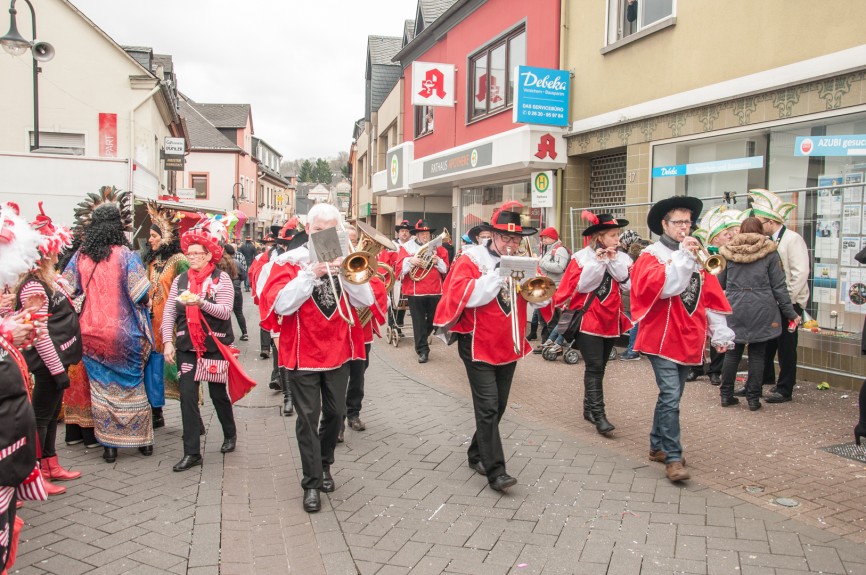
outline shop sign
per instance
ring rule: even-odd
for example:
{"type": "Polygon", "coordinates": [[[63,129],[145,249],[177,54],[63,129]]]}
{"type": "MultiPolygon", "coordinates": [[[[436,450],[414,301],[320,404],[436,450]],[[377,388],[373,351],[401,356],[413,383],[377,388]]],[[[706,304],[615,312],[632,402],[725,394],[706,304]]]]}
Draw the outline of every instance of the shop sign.
{"type": "Polygon", "coordinates": [[[866,135],[846,135],[842,136],[822,136],[796,137],[794,155],[799,157],[810,156],[866,156],[866,135]]]}
{"type": "Polygon", "coordinates": [[[455,65],[451,64],[420,62],[415,61],[412,65],[412,105],[417,106],[454,106],[455,65]]]}
{"type": "Polygon", "coordinates": [[[764,164],[764,160],[763,156],[754,156],[734,159],[675,165],[655,167],[652,172],[652,177],[657,178],[677,176],[697,175],[732,171],[736,171],[762,168],[764,164]]]}
{"type": "Polygon", "coordinates": [[[196,192],[195,188],[177,188],[176,191],[176,196],[180,199],[192,200],[196,199],[196,192]]]}
{"type": "Polygon", "coordinates": [[[493,143],[489,142],[463,151],[439,157],[435,159],[428,160],[423,163],[423,178],[426,179],[491,165],[493,157],[493,143]]]}
{"type": "Polygon", "coordinates": [[[180,138],[166,137],[164,140],[163,150],[164,166],[166,171],[184,171],[185,160],[184,156],[185,152],[185,138],[180,138]]]}
{"type": "Polygon", "coordinates": [[[566,70],[549,69],[527,66],[517,66],[515,73],[516,81],[515,86],[513,112],[513,121],[523,123],[562,126],[569,126],[568,114],[570,83],[570,72],[566,70]]]}
{"type": "Polygon", "coordinates": [[[553,171],[544,171],[540,172],[533,172],[531,175],[531,208],[550,208],[554,207],[554,197],[555,193],[553,183],[553,171]]]}
{"type": "Polygon", "coordinates": [[[402,188],[403,186],[403,161],[402,148],[387,152],[387,164],[388,168],[386,186],[387,190],[402,188]]]}

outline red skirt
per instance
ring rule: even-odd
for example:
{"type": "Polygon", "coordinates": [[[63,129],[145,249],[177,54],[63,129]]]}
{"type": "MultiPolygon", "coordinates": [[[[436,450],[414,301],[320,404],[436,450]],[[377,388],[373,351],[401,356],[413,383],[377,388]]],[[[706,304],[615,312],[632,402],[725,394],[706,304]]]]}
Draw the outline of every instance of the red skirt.
{"type": "Polygon", "coordinates": [[[94,424],[91,406],[91,392],[89,379],[83,361],[69,367],[68,372],[71,384],[69,388],[65,390],[64,399],[65,423],[70,424],[76,424],[82,427],[94,428],[94,424]]]}

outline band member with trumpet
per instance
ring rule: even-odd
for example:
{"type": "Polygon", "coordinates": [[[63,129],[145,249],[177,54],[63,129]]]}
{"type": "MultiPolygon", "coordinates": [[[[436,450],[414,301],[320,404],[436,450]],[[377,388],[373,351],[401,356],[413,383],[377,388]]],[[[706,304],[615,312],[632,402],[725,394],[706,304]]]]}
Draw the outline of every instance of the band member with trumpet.
{"type": "MultiPolygon", "coordinates": [[[[334,461],[334,452],[345,410],[350,360],[366,358],[362,332],[356,308],[374,306],[375,300],[369,283],[356,284],[342,280],[340,268],[343,257],[311,263],[309,242],[276,258],[259,293],[265,313],[262,320],[263,328],[279,332],[279,359],[281,367],[290,370],[289,382],[297,411],[296,433],[303,471],[303,508],[311,514],[321,509],[320,491],[331,492],[336,488],[329,469],[334,461]]],[[[340,213],[333,205],[321,203],[312,207],[308,214],[308,231],[311,237],[330,228],[340,229],[343,225],[340,213]]]]}
{"type": "Polygon", "coordinates": [[[586,308],[581,317],[576,343],[586,364],[584,375],[584,418],[595,424],[598,434],[608,434],[616,427],[607,420],[603,392],[603,382],[606,366],[616,339],[632,327],[632,323],[625,313],[621,291],[629,291],[631,287],[629,276],[633,261],[627,254],[618,250],[620,228],[628,227],[629,221],[607,214],[596,215],[584,210],[582,217],[592,224],[581,233],[585,239],[585,247],[572,256],[554,297],[556,307],[565,306],[572,310],[581,310],[586,308]]]}
{"type": "Polygon", "coordinates": [[[448,271],[449,262],[446,250],[441,245],[433,247],[431,239],[431,229],[425,220],[420,219],[409,233],[415,236],[414,240],[401,245],[397,258],[396,273],[402,282],[402,294],[408,299],[414,336],[415,348],[419,363],[427,363],[429,356],[429,347],[428,338],[433,333],[434,315],[442,294],[442,282],[448,271]]]}
{"type": "MultiPolygon", "coordinates": [[[[380,252],[379,257],[379,261],[391,267],[392,269],[397,270],[397,260],[400,246],[412,241],[414,241],[411,235],[412,226],[407,219],[403,221],[395,227],[395,232],[397,236],[393,243],[394,249],[385,249],[380,252]]],[[[399,277],[395,279],[391,292],[392,301],[391,303],[392,307],[391,312],[388,317],[389,326],[395,329],[399,337],[403,337],[402,329],[404,324],[406,309],[397,309],[402,290],[401,279],[399,277]]]]}
{"type": "Polygon", "coordinates": [[[702,364],[704,342],[708,332],[713,346],[721,353],[733,346],[734,333],[727,325],[725,316],[732,311],[716,277],[698,264],[697,253],[701,248],[698,239],[688,235],[692,223],[702,210],[703,202],[695,197],[674,196],[655,203],[648,212],[647,225],[652,232],[660,236],[660,240],[644,249],[632,268],[631,310],[633,319],[640,327],[634,349],[649,356],[659,390],[650,438],[649,460],[666,463],[666,477],[673,482],[689,479],[689,474],[684,467],[680,432],[679,407],[690,366],[702,364]]]}
{"type": "MultiPolygon", "coordinates": [[[[469,467],[486,477],[491,488],[502,492],[515,485],[517,480],[507,474],[499,427],[499,423],[505,411],[517,361],[532,350],[525,338],[527,315],[527,298],[518,296],[514,279],[501,277],[498,270],[502,257],[516,252],[523,238],[537,233],[537,229],[522,226],[518,210],[524,206],[517,202],[509,202],[494,213],[490,223],[483,228],[493,234],[489,243],[465,248],[445,282],[443,297],[436,312],[434,323],[441,333],[450,334],[450,342],[457,341],[459,355],[465,366],[473,399],[476,429],[467,453],[469,467]],[[512,333],[512,346],[502,342],[502,333],[512,333]]],[[[552,286],[546,294],[536,297],[531,305],[536,308],[546,305],[553,291],[552,286]]]]}

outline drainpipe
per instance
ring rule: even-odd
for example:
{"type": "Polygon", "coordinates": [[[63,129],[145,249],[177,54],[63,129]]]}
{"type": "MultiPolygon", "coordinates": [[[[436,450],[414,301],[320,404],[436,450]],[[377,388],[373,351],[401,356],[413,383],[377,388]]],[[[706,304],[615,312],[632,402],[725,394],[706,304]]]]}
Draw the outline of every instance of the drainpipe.
{"type": "MultiPolygon", "coordinates": [[[[130,122],[129,151],[128,182],[128,186],[127,190],[133,192],[133,187],[134,157],[135,146],[134,148],[135,130],[135,121],[134,116],[136,111],[154,96],[160,89],[160,86],[158,83],[140,103],[133,108],[130,113],[130,122]]],[[[158,167],[156,171],[158,172],[158,167]]]]}

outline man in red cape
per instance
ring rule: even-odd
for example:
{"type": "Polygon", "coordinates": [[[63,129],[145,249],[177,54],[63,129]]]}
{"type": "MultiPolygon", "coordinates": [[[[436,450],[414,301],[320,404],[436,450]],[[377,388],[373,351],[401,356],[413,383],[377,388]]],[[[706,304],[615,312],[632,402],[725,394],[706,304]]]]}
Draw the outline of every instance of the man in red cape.
{"type": "MultiPolygon", "coordinates": [[[[276,257],[260,292],[261,305],[265,312],[262,316],[262,328],[279,332],[279,366],[290,371],[288,379],[297,412],[296,432],[303,470],[302,486],[304,490],[303,507],[308,512],[315,512],[321,509],[320,491],[333,492],[336,484],[329,470],[334,461],[334,451],[345,411],[350,361],[366,359],[363,331],[355,308],[374,306],[375,301],[370,284],[355,285],[340,279],[338,268],[341,258],[329,262],[317,261],[311,264],[308,243],[276,257]]],[[[308,229],[311,235],[327,229],[341,226],[341,216],[335,207],[328,204],[316,204],[308,214],[308,229]]]]}
{"type": "Polygon", "coordinates": [[[712,345],[721,353],[733,345],[734,333],[727,326],[724,316],[732,311],[717,279],[705,271],[695,258],[700,245],[696,238],[688,235],[691,225],[699,216],[703,206],[701,200],[693,197],[674,196],[657,202],[649,211],[647,221],[648,228],[661,239],[645,249],[638,258],[632,270],[631,311],[633,320],[640,325],[634,349],[649,356],[655,375],[659,391],[650,439],[650,460],[666,463],[666,476],[673,482],[690,478],[684,467],[680,434],[679,407],[690,366],[702,365],[705,338],[709,332],[712,345]]]}
{"type": "Polygon", "coordinates": [[[458,341],[458,352],[464,363],[472,392],[476,429],[467,453],[469,467],[486,476],[491,489],[503,492],[518,482],[506,473],[504,455],[498,425],[505,411],[517,361],[532,350],[525,338],[527,315],[527,301],[519,296],[512,302],[505,278],[498,275],[501,256],[518,250],[522,237],[536,234],[538,229],[521,226],[519,212],[509,210],[522,208],[522,204],[511,202],[495,212],[486,230],[493,233],[490,243],[465,249],[446,279],[441,300],[435,314],[434,323],[443,332],[450,332],[452,341],[458,341]],[[511,313],[516,313],[518,330],[516,346],[503,340],[503,334],[511,334],[511,313]]]}

